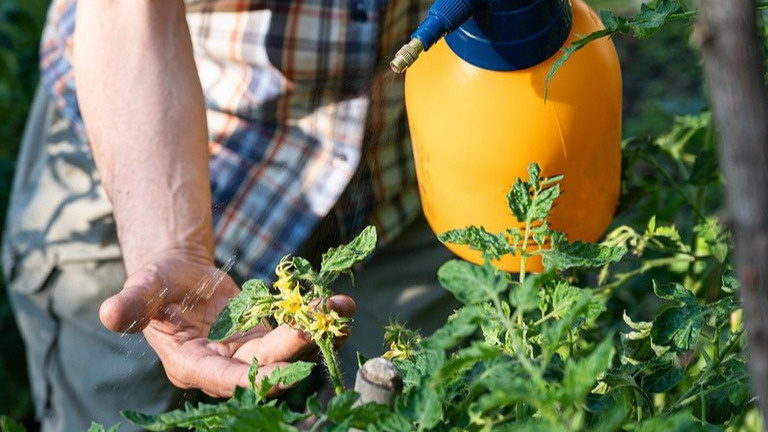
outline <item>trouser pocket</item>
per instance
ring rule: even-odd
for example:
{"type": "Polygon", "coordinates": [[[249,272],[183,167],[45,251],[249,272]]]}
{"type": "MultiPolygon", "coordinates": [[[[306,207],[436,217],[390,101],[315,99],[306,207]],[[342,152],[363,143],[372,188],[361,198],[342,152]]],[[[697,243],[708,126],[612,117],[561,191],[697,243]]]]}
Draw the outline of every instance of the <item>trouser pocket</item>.
{"type": "Polygon", "coordinates": [[[30,388],[35,406],[36,417],[41,419],[50,403],[50,388],[44,372],[50,369],[58,324],[50,315],[51,303],[50,290],[45,289],[56,276],[55,259],[45,259],[44,254],[36,254],[37,259],[19,259],[13,255],[7,256],[3,263],[6,274],[6,285],[19,331],[25,342],[25,352],[27,360],[30,388]]]}

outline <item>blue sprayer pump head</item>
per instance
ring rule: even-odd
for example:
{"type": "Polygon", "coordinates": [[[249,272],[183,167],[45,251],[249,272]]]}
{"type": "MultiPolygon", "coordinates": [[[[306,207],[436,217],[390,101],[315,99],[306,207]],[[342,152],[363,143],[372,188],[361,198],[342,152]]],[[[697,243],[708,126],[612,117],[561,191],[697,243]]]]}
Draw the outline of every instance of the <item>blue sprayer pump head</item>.
{"type": "Polygon", "coordinates": [[[569,0],[436,0],[429,10],[426,18],[411,36],[411,40],[398,51],[390,65],[395,72],[400,73],[414,63],[420,52],[428,49],[444,35],[448,45],[454,53],[469,63],[484,69],[502,71],[519,70],[538,64],[557,52],[562,46],[570,33],[572,21],[572,10],[569,0]]]}

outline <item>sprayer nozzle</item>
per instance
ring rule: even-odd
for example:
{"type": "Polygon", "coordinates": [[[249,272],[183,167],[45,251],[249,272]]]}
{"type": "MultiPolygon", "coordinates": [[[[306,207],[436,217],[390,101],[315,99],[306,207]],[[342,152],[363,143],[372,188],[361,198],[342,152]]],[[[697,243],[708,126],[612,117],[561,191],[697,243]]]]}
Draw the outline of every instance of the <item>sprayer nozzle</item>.
{"type": "Polygon", "coordinates": [[[425,48],[422,42],[418,38],[413,38],[396,53],[390,64],[391,69],[396,73],[402,73],[415,62],[419,55],[425,48]]]}

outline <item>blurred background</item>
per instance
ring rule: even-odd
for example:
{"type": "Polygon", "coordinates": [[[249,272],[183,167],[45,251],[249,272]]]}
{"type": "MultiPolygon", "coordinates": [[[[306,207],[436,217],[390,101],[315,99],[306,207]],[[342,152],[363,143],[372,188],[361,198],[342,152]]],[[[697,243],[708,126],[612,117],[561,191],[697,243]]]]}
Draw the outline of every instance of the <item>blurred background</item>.
{"type": "MultiPolygon", "coordinates": [[[[615,37],[615,41],[623,69],[624,101],[624,137],[656,136],[670,129],[676,116],[700,113],[706,106],[702,85],[698,56],[688,43],[688,25],[669,25],[649,40],[640,41],[628,36],[615,37]]],[[[37,78],[38,42],[49,0],[0,0],[0,225],[4,222],[16,154],[28,108],[32,98],[37,78]]],[[[36,430],[26,376],[23,345],[17,331],[3,284],[0,280],[0,412],[22,423],[31,431],[36,430]]],[[[586,0],[597,10],[610,10],[620,15],[627,15],[639,11],[641,1],[637,0],[586,0]]]]}

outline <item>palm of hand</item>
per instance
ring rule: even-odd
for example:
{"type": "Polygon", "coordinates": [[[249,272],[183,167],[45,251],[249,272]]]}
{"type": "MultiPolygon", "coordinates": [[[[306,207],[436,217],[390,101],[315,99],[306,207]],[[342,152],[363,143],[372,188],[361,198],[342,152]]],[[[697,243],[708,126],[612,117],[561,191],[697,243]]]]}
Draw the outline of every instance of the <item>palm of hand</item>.
{"type": "Polygon", "coordinates": [[[174,258],[149,264],[129,277],[121,293],[105,301],[101,309],[102,322],[109,328],[116,331],[132,332],[143,330],[146,339],[159,356],[171,382],[180,388],[199,388],[213,396],[226,397],[231,395],[235,386],[248,387],[248,372],[253,358],[259,359],[259,376],[267,374],[276,367],[286,365],[310,349],[312,344],[298,332],[285,326],[273,330],[266,326],[256,328],[246,334],[225,342],[212,342],[207,339],[208,330],[228,301],[240,290],[230,277],[212,265],[174,258]]]}

